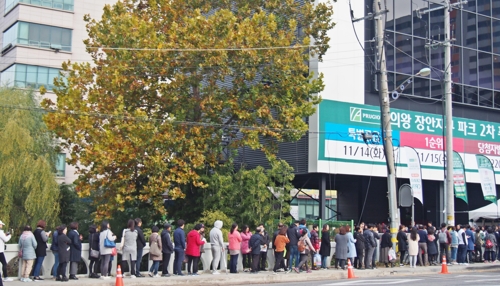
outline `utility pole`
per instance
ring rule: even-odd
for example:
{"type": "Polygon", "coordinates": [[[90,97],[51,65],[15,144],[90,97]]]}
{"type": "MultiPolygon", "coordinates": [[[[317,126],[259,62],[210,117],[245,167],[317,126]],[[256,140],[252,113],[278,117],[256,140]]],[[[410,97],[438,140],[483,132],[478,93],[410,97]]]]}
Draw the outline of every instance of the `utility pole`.
{"type": "Polygon", "coordinates": [[[387,178],[389,210],[390,228],[390,232],[392,237],[393,246],[395,250],[396,236],[400,224],[399,211],[397,203],[395,167],[393,146],[392,129],[390,118],[390,103],[388,91],[386,60],[384,44],[385,38],[384,32],[385,28],[385,23],[381,15],[388,12],[386,11],[381,11],[380,0],[373,0],[373,14],[376,25],[375,26],[376,57],[376,61],[379,85],[379,90],[381,114],[381,127],[383,136],[383,143],[387,168],[387,178]]]}
{"type": "MultiPolygon", "coordinates": [[[[426,45],[427,47],[444,46],[444,74],[443,81],[445,108],[444,112],[445,118],[445,150],[446,158],[445,162],[446,166],[446,175],[444,184],[445,188],[446,220],[448,225],[455,225],[454,212],[455,214],[454,201],[453,162],[453,128],[452,105],[452,88],[451,65],[451,42],[455,40],[451,38],[450,19],[450,13],[454,7],[460,7],[468,2],[465,0],[451,4],[449,0],[444,0],[443,6],[419,12],[423,14],[442,9],[444,8],[444,41],[426,45]]],[[[434,1],[429,3],[437,4],[434,1]]]]}

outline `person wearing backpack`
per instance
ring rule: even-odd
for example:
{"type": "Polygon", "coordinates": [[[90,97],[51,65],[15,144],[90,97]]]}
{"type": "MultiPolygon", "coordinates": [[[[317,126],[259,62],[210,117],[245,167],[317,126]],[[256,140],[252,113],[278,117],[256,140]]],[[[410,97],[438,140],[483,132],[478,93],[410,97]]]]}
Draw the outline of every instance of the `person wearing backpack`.
{"type": "Polygon", "coordinates": [[[483,262],[482,258],[483,254],[482,256],[483,251],[482,250],[482,246],[484,243],[481,233],[481,232],[480,228],[477,228],[475,232],[475,236],[474,253],[474,258],[475,262],[483,262]]]}
{"type": "Polygon", "coordinates": [[[300,261],[298,267],[294,267],[293,270],[299,274],[299,270],[304,264],[306,269],[307,274],[312,272],[309,268],[307,263],[310,251],[314,252],[315,250],[310,240],[306,231],[301,231],[301,236],[299,239],[298,246],[298,250],[300,254],[300,261]]]}
{"type": "Polygon", "coordinates": [[[484,257],[485,261],[483,262],[488,263],[488,262],[495,263],[496,261],[496,249],[497,241],[492,228],[488,226],[487,233],[485,236],[485,252],[484,257]]]}
{"type": "Polygon", "coordinates": [[[439,260],[442,264],[442,259],[444,255],[446,257],[447,265],[451,265],[450,255],[449,251],[449,247],[451,243],[451,236],[449,232],[447,231],[446,227],[446,223],[442,223],[440,231],[438,233],[438,238],[439,248],[440,258],[439,260]]]}

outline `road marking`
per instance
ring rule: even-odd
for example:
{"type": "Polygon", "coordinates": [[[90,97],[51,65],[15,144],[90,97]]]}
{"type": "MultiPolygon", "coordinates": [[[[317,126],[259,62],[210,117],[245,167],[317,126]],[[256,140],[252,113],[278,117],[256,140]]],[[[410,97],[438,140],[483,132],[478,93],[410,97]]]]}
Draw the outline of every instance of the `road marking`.
{"type": "Polygon", "coordinates": [[[330,286],[349,285],[361,285],[359,284],[366,285],[390,285],[401,284],[411,282],[416,282],[424,279],[378,279],[375,281],[361,280],[341,281],[334,283],[328,284],[324,284],[321,286],[330,286]]]}
{"type": "Polygon", "coordinates": [[[483,282],[498,281],[498,276],[497,278],[485,279],[475,280],[473,280],[463,281],[467,283],[476,282],[483,282]]]}

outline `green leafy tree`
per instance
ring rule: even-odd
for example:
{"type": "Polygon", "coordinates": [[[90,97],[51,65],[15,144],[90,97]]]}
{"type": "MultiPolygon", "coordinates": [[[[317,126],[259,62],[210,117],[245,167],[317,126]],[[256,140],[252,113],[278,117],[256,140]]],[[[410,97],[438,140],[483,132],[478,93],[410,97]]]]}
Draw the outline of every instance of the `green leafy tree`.
{"type": "Polygon", "coordinates": [[[173,198],[185,197],[182,187],[190,184],[195,188],[207,188],[200,176],[206,166],[215,168],[221,156],[221,142],[230,136],[231,148],[246,146],[272,154],[278,142],[299,139],[309,129],[304,119],[313,114],[320,100],[317,93],[324,89],[322,75],[310,75],[307,63],[312,54],[321,59],[328,47],[327,31],[332,28],[332,7],[328,4],[314,4],[315,1],[251,0],[123,0],[112,6],[105,6],[101,20],[86,18],[89,37],[85,42],[93,63],[65,63],[63,67],[67,79],[56,81],[57,103],[46,101],[44,106],[58,110],[47,115],[46,122],[63,140],[63,146],[72,150],[70,163],[76,166],[79,176],[76,189],[81,198],[94,194],[98,218],[109,216],[116,211],[124,211],[126,202],[136,200],[159,212],[163,212],[162,195],[166,192],[173,198]]]}
{"type": "Polygon", "coordinates": [[[38,101],[34,96],[32,91],[21,90],[9,88],[0,88],[0,205],[0,216],[9,228],[16,228],[16,234],[20,233],[24,225],[36,226],[36,222],[41,219],[45,220],[49,226],[54,226],[58,221],[57,215],[59,211],[59,188],[55,178],[56,142],[52,134],[47,128],[44,122],[39,108],[38,101]]]}

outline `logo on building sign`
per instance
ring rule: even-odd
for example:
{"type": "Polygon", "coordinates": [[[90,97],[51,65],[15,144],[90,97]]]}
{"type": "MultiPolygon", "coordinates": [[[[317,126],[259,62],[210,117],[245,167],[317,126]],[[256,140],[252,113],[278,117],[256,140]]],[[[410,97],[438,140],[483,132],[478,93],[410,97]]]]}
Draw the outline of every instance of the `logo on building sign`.
{"type": "Polygon", "coordinates": [[[350,107],[350,121],[353,122],[359,122],[371,124],[380,124],[381,117],[380,116],[380,111],[369,109],[360,108],[354,107],[350,107]]]}

